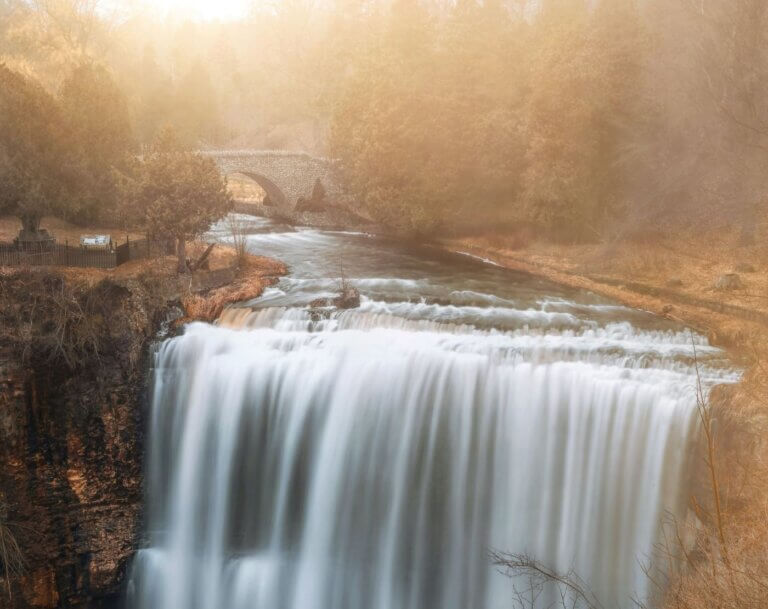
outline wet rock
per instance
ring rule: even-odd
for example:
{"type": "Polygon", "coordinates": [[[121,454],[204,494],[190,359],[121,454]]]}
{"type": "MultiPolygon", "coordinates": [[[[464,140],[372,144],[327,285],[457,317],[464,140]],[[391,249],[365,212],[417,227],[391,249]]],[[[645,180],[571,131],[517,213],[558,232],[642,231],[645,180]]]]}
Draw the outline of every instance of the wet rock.
{"type": "Polygon", "coordinates": [[[333,299],[333,303],[337,308],[346,309],[356,308],[360,306],[360,295],[358,289],[351,287],[346,287],[339,296],[333,299]]]}
{"type": "Polygon", "coordinates": [[[313,199],[307,199],[303,197],[299,197],[295,209],[296,212],[320,213],[327,211],[327,206],[321,201],[313,199]]]}
{"type": "Polygon", "coordinates": [[[671,288],[679,288],[684,286],[682,285],[684,285],[682,280],[678,278],[670,278],[666,283],[666,287],[671,288]]]}
{"type": "Polygon", "coordinates": [[[320,308],[324,308],[333,306],[333,300],[326,298],[320,298],[310,301],[309,307],[313,309],[320,308]]]}
{"type": "Polygon", "coordinates": [[[751,264],[747,263],[741,263],[736,265],[734,269],[735,273],[755,273],[756,271],[755,267],[751,264]]]}
{"type": "Polygon", "coordinates": [[[740,277],[737,273],[729,273],[720,276],[716,281],[713,287],[717,290],[731,290],[744,289],[745,286],[740,277]]]}
{"type": "Polygon", "coordinates": [[[334,307],[341,309],[348,309],[360,307],[360,295],[358,290],[353,287],[345,287],[339,295],[333,298],[319,298],[311,301],[309,305],[310,309],[314,309],[334,307]]]}

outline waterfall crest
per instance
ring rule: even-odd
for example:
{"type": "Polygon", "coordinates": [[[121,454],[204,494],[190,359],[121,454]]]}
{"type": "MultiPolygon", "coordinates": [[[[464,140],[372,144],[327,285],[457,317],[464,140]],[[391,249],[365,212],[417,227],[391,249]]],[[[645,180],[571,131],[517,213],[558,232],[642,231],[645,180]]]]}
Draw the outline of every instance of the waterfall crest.
{"type": "MultiPolygon", "coordinates": [[[[190,324],[182,335],[163,343],[156,355],[152,401],[147,507],[149,546],[138,553],[130,586],[131,606],[140,609],[490,609],[514,607],[514,582],[489,565],[489,550],[526,553],[559,571],[575,570],[606,608],[632,606],[631,598],[647,598],[650,584],[642,568],[651,561],[665,514],[685,519],[690,464],[697,436],[690,336],[682,332],[639,330],[628,324],[573,323],[567,305],[523,316],[524,326],[493,330],[461,318],[479,312],[418,308],[366,301],[359,312],[334,313],[320,319],[300,307],[228,310],[217,326],[190,324]]],[[[698,344],[703,368],[712,379],[724,376],[708,359],[719,357],[712,348],[698,344]]],[[[535,606],[548,607],[557,591],[547,589],[535,606]]]]}

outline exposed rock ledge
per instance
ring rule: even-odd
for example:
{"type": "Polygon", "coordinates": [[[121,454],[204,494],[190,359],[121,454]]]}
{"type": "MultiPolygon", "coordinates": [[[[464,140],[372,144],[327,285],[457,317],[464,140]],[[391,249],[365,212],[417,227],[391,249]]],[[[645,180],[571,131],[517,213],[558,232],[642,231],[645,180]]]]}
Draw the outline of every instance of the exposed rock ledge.
{"type": "Polygon", "coordinates": [[[8,526],[24,552],[24,574],[10,579],[11,598],[5,586],[9,583],[0,566],[0,606],[7,609],[69,607],[113,607],[120,597],[131,558],[138,542],[141,512],[148,349],[171,304],[183,304],[188,316],[212,319],[228,302],[255,297],[286,268],[276,261],[251,257],[226,286],[224,273],[216,270],[192,279],[137,270],[132,273],[73,274],[42,270],[0,273],[0,526],[8,526]],[[77,314],[62,326],[57,315],[77,314]],[[70,346],[62,350],[57,337],[61,334],[70,346]]]}

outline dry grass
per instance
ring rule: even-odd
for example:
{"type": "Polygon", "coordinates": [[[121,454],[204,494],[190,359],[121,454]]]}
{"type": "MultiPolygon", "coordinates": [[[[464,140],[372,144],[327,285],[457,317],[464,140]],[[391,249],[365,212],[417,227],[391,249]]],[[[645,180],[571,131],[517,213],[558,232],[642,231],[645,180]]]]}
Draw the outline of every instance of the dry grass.
{"type": "Polygon", "coordinates": [[[8,508],[1,493],[0,494],[0,579],[5,579],[5,593],[7,594],[9,601],[12,601],[12,591],[11,582],[12,578],[17,577],[23,573],[24,567],[24,558],[20,547],[17,541],[8,518],[8,508]]]}
{"type": "Polygon", "coordinates": [[[768,245],[768,234],[758,236],[757,245],[742,248],[734,231],[723,230],[709,235],[689,234],[643,242],[569,246],[532,242],[521,248],[517,242],[506,246],[502,236],[465,239],[446,243],[451,248],[473,251],[512,268],[528,271],[561,283],[597,292],[634,307],[662,314],[703,331],[747,369],[743,379],[738,385],[717,388],[713,393],[714,441],[710,451],[703,441],[696,493],[691,498],[691,510],[698,518],[686,524],[672,523],[673,532],[659,548],[671,566],[665,580],[657,582],[664,593],[651,605],[674,609],[765,609],[768,605],[768,328],[765,324],[717,311],[717,307],[691,305],[691,297],[768,314],[768,245]],[[748,262],[756,272],[739,272],[744,290],[722,291],[713,289],[715,279],[748,262]],[[707,463],[713,461],[722,503],[719,517],[707,463]],[[629,282],[666,290],[663,299],[626,287],[629,282]],[[671,279],[683,282],[672,289],[671,279]]]}
{"type": "Polygon", "coordinates": [[[697,236],[678,236],[674,239],[659,239],[655,241],[573,246],[552,246],[545,243],[535,243],[520,252],[526,258],[559,268],[566,266],[569,270],[588,276],[597,275],[617,279],[641,282],[654,287],[666,287],[671,281],[678,280],[683,283],[677,288],[681,293],[708,298],[715,298],[727,303],[768,312],[768,248],[761,245],[737,247],[738,236],[734,234],[727,240],[722,233],[708,238],[697,236]],[[738,272],[746,289],[727,292],[717,291],[712,287],[719,276],[736,271],[741,264],[750,264],[755,272],[738,272]]]}
{"type": "Polygon", "coordinates": [[[209,291],[205,294],[188,294],[183,297],[182,303],[187,315],[186,320],[191,319],[210,321],[216,320],[227,306],[240,302],[251,300],[260,296],[265,287],[273,284],[277,277],[286,273],[286,266],[273,259],[246,254],[241,263],[237,279],[229,285],[209,291]]]}
{"type": "MultiPolygon", "coordinates": [[[[104,226],[100,227],[81,227],[55,217],[45,217],[41,223],[41,228],[46,229],[60,242],[69,241],[70,245],[79,244],[80,235],[96,234],[109,234],[115,243],[119,244],[124,242],[127,237],[131,239],[139,239],[145,237],[142,233],[135,231],[127,231],[121,228],[104,226]]],[[[0,217],[0,242],[11,242],[18,234],[21,228],[21,222],[17,217],[5,215],[0,217]]]]}

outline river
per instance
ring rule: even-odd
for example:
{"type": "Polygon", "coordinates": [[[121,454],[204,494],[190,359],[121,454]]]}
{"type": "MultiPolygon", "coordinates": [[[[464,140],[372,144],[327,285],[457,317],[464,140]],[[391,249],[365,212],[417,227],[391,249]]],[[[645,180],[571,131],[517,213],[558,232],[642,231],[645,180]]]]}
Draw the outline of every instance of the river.
{"type": "MultiPolygon", "coordinates": [[[[695,396],[694,349],[706,387],[736,379],[723,353],[684,328],[582,291],[570,289],[466,256],[355,233],[288,228],[264,219],[248,219],[248,249],[287,262],[290,274],[256,300],[225,312],[216,324],[190,323],[181,335],[161,343],[155,355],[148,449],[146,546],[138,552],[129,586],[129,606],[136,609],[492,609],[551,606],[561,599],[556,585],[531,590],[525,577],[508,578],[490,563],[491,551],[525,554],[560,572],[572,571],[604,608],[633,608],[633,599],[649,600],[654,590],[646,573],[665,569],[655,552],[666,521],[686,522],[699,433],[695,396]],[[362,293],[361,307],[346,311],[308,309],[310,301],[337,293],[342,276],[362,293]]],[[[224,222],[212,234],[227,240],[224,222]]]]}

